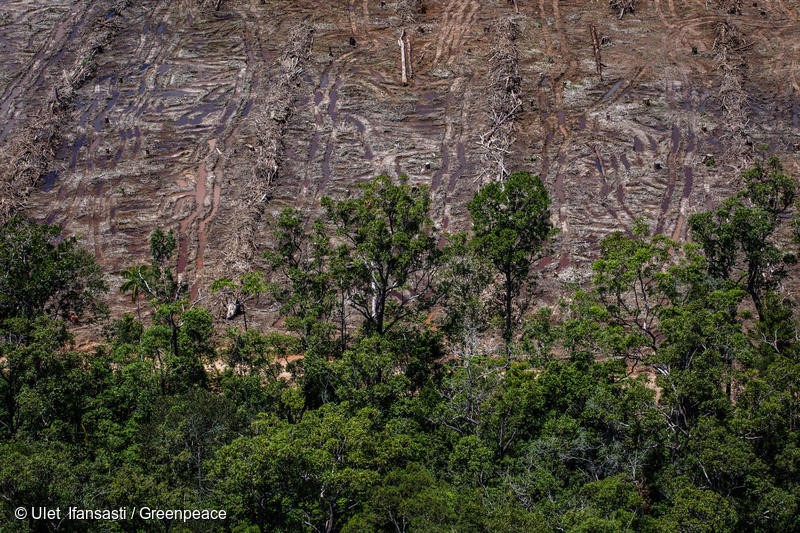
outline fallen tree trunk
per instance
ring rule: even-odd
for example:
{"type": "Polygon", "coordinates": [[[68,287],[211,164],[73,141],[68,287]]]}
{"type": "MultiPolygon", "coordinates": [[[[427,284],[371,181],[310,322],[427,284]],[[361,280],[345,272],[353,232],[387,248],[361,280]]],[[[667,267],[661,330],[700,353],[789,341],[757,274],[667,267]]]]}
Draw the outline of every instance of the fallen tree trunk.
{"type": "Polygon", "coordinates": [[[411,45],[410,39],[407,33],[405,38],[406,44],[406,50],[408,58],[407,57],[408,63],[408,73],[410,79],[414,77],[412,64],[411,45]]]}

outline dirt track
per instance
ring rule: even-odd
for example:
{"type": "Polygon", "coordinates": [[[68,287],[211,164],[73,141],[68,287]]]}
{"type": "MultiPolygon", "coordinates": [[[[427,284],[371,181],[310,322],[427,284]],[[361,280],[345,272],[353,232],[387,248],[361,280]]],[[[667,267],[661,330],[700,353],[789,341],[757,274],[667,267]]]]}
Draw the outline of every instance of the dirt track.
{"type": "MultiPolygon", "coordinates": [[[[687,215],[710,206],[735,187],[735,174],[765,150],[780,155],[795,176],[800,176],[800,13],[790,1],[745,2],[741,14],[731,14],[715,0],[639,2],[638,10],[619,19],[603,1],[518,0],[519,15],[511,2],[424,1],[424,12],[399,11],[397,3],[362,0],[331,2],[225,0],[218,11],[193,0],[134,2],[122,12],[123,27],[93,60],[97,69],[79,87],[59,126],[61,138],[37,191],[29,197],[28,213],[76,232],[114,273],[147,256],[147,235],[156,226],[175,228],[180,238],[179,268],[197,298],[205,297],[210,280],[234,270],[242,224],[251,224],[256,247],[267,242],[269,217],[288,204],[313,212],[322,195],[345,196],[354,184],[381,173],[409,175],[413,181],[432,185],[436,223],[449,230],[464,229],[466,202],[487,174],[480,139],[492,129],[489,108],[495,23],[511,17],[517,25],[521,107],[514,117],[508,168],[540,172],[555,199],[554,218],[561,230],[553,259],[545,261],[544,288],[559,288],[562,282],[582,279],[603,235],[615,229],[627,230],[636,216],[645,218],[654,230],[685,239],[687,215]],[[253,197],[253,166],[266,148],[275,150],[277,164],[268,195],[253,197]],[[303,23],[314,30],[309,57],[286,66],[287,36],[303,23]],[[404,28],[409,38],[413,76],[407,85],[401,84],[398,37],[404,28]],[[258,117],[279,111],[283,101],[287,109],[274,137],[264,138],[258,117]],[[300,69],[284,101],[274,94],[289,67],[300,69]],[[725,22],[741,39],[722,51],[719,30],[725,22]],[[601,80],[590,28],[600,37],[601,80]],[[716,168],[703,165],[705,154],[713,154],[716,168]]],[[[51,91],[113,1],[28,1],[9,2],[0,7],[0,115],[3,119],[0,142],[7,142],[46,114],[51,91]]]]}

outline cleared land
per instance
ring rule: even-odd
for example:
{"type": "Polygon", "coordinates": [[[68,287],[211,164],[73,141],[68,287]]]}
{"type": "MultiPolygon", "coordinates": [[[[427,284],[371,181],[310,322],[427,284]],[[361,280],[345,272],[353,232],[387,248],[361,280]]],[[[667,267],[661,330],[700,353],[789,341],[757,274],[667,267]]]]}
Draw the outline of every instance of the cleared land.
{"type": "Polygon", "coordinates": [[[206,297],[212,279],[247,269],[267,242],[270,217],[286,205],[316,211],[322,195],[345,196],[354,184],[380,174],[408,174],[413,182],[431,185],[436,223],[447,231],[465,228],[466,203],[478,186],[503,168],[539,172],[555,199],[554,218],[561,231],[552,257],[543,261],[543,293],[552,300],[564,282],[583,280],[600,238],[642,216],[656,230],[683,240],[687,215],[708,208],[735,189],[738,171],[766,153],[781,156],[789,173],[800,176],[800,13],[796,3],[782,1],[736,2],[711,0],[638,2],[635,11],[621,16],[605,2],[580,0],[383,2],[354,0],[324,3],[303,1],[46,1],[13,1],[0,6],[0,148],[5,201],[80,236],[112,273],[147,259],[147,235],[156,227],[175,228],[180,238],[179,269],[197,298],[206,297]],[[408,83],[401,80],[401,57],[408,59],[408,83]],[[405,29],[403,53],[397,41],[405,29]]]}

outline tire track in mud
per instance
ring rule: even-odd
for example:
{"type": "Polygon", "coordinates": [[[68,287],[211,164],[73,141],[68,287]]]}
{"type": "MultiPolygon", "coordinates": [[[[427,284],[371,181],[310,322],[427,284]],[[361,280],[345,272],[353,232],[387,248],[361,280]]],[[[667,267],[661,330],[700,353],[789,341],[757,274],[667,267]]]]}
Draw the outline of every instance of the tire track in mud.
{"type": "Polygon", "coordinates": [[[678,178],[678,164],[682,147],[681,132],[678,124],[673,124],[671,131],[671,142],[666,164],[667,168],[668,178],[667,185],[662,197],[660,204],[660,210],[657,216],[657,221],[655,231],[656,235],[664,233],[666,221],[669,212],[678,178]]]}
{"type": "MultiPolygon", "coordinates": [[[[178,192],[163,195],[156,211],[167,214],[176,220],[179,244],[177,265],[179,274],[190,276],[190,297],[194,299],[197,295],[204,272],[208,232],[219,211],[224,169],[232,146],[231,139],[238,130],[238,121],[249,109],[248,94],[253,81],[254,58],[266,56],[260,48],[260,38],[252,37],[250,29],[259,25],[245,21],[246,15],[227,11],[217,14],[190,11],[181,15],[167,3],[159,14],[148,17],[144,23],[145,28],[155,29],[158,38],[142,39],[137,48],[135,64],[141,63],[146,72],[133,99],[122,113],[122,118],[143,125],[161,122],[151,114],[158,113],[166,106],[177,119],[171,127],[186,133],[174,133],[173,140],[162,139],[169,144],[155,146],[160,151],[166,150],[165,156],[156,156],[154,163],[160,167],[158,171],[173,179],[178,192]],[[205,46],[212,47],[213,53],[206,54],[206,64],[198,69],[185,71],[180,58],[182,51],[200,49],[205,46]],[[231,70],[219,57],[231,58],[233,67],[242,55],[247,55],[237,73],[227,78],[235,81],[220,84],[214,81],[222,71],[231,70]],[[198,83],[186,89],[169,89],[171,76],[188,75],[198,77],[198,83]],[[176,18],[186,17],[199,30],[175,32],[165,29],[176,18]],[[171,168],[177,164],[184,168],[177,177],[171,168]],[[240,30],[236,15],[242,18],[240,30]]],[[[133,158],[138,146],[134,145],[133,158]]],[[[139,132],[138,124],[133,130],[139,132]]]]}
{"type": "MultiPolygon", "coordinates": [[[[546,57],[557,57],[554,68],[547,66],[540,78],[536,94],[542,130],[542,174],[553,187],[554,204],[559,209],[555,214],[565,240],[560,252],[559,268],[567,267],[573,260],[582,261],[574,252],[574,242],[578,235],[590,242],[613,226],[626,231],[635,218],[647,212],[654,213],[663,225],[668,216],[660,211],[670,180],[675,198],[680,197],[682,214],[693,186],[692,180],[691,155],[687,152],[673,154],[673,178],[659,187],[646,178],[649,172],[643,169],[642,153],[648,152],[658,157],[665,140],[663,130],[646,122],[641,124],[626,110],[640,98],[659,97],[646,86],[639,85],[654,72],[650,65],[634,62],[629,66],[615,62],[609,72],[622,68],[626,70],[621,77],[609,81],[598,95],[585,105],[569,111],[564,101],[566,93],[565,82],[583,79],[588,75],[577,62],[576,55],[591,51],[575,29],[576,10],[568,11],[565,4],[551,1],[539,0],[537,14],[546,57]],[[597,176],[597,192],[591,193],[581,186],[576,189],[573,176],[577,167],[581,176],[597,176]],[[589,208],[588,219],[574,214],[569,203],[583,197],[580,191],[588,192],[589,206],[574,206],[578,214],[589,208]],[[650,202],[656,193],[661,195],[661,201],[650,202]],[[569,32],[563,20],[571,20],[569,32]],[[619,151],[620,143],[628,148],[619,151]],[[629,100],[634,93],[636,100],[629,100]]],[[[697,22],[703,30],[710,26],[711,16],[697,22]]],[[[662,14],[661,20],[672,28],[671,16],[662,14]]],[[[682,218],[677,225],[677,232],[683,233],[682,218]]],[[[570,98],[582,98],[578,88],[570,98]]],[[[668,4],[664,4],[665,13],[672,13],[668,4]]],[[[690,146],[688,140],[682,148],[690,146]]]]}
{"type": "Polygon", "coordinates": [[[602,182],[600,192],[601,203],[610,216],[615,220],[620,227],[630,234],[630,231],[627,224],[621,219],[617,210],[609,205],[608,198],[613,191],[614,199],[618,202],[625,213],[629,216],[632,221],[635,218],[625,203],[624,192],[619,174],[618,163],[616,157],[612,154],[608,156],[614,172],[613,181],[609,178],[604,156],[595,144],[593,163],[601,178],[602,182]]]}
{"type": "MultiPolygon", "coordinates": [[[[705,93],[702,85],[684,74],[681,80],[670,79],[668,71],[662,78],[665,85],[665,99],[671,115],[684,116],[673,120],[666,137],[670,147],[666,160],[668,179],[659,207],[656,229],[656,233],[669,233],[674,240],[686,239],[687,233],[686,223],[690,210],[690,203],[695,191],[695,167],[699,154],[703,152],[704,139],[713,146],[721,146],[719,134],[709,132],[701,137],[698,121],[705,104],[698,106],[687,100],[689,94],[705,93]],[[670,227],[670,221],[674,217],[674,226],[670,227]],[[677,94],[676,87],[680,87],[681,94],[677,94]]],[[[679,17],[671,10],[672,21],[662,16],[662,23],[672,29],[669,40],[664,43],[706,43],[706,53],[715,54],[712,60],[720,85],[718,89],[718,101],[724,103],[728,91],[743,91],[742,84],[746,79],[746,58],[739,56],[752,45],[741,42],[732,47],[728,42],[719,43],[719,29],[723,24],[735,31],[742,18],[721,8],[695,2],[696,6],[679,17]],[[721,52],[718,46],[731,48],[721,52]],[[735,83],[728,81],[731,77],[736,78],[735,83]]],[[[747,106],[743,104],[734,106],[734,118],[729,117],[732,111],[723,109],[721,116],[712,115],[718,122],[715,129],[723,131],[722,136],[743,133],[751,128],[744,128],[749,120],[747,106]]],[[[709,182],[703,177],[703,187],[699,204],[708,209],[712,207],[709,182]]],[[[676,47],[668,47],[670,59],[677,62],[676,47]]],[[[752,39],[759,32],[750,30],[746,34],[752,39]]],[[[712,72],[700,70],[699,76],[708,75],[712,72]]],[[[774,23],[769,23],[770,31],[775,29],[774,23]]]]}
{"type": "Polygon", "coordinates": [[[357,14],[358,9],[356,5],[356,0],[348,0],[348,4],[347,8],[349,21],[351,30],[351,36],[358,36],[362,39],[368,38],[369,34],[370,16],[368,0],[362,0],[361,11],[361,15],[357,14]]]}
{"type": "MultiPolygon", "coordinates": [[[[543,137],[541,167],[541,176],[543,180],[550,181],[552,176],[553,189],[558,208],[557,216],[561,234],[568,237],[571,233],[568,201],[565,189],[565,176],[568,165],[566,155],[572,146],[572,137],[567,129],[563,95],[564,81],[573,78],[578,69],[578,62],[572,50],[564,25],[558,0],[552,0],[549,4],[549,13],[547,2],[540,0],[537,13],[545,44],[545,51],[550,57],[560,53],[563,67],[554,75],[550,72],[543,72],[537,85],[537,96],[541,126],[543,130],[543,137]],[[555,39],[546,28],[551,14],[555,31],[555,39]],[[553,149],[556,153],[551,157],[553,149]]],[[[560,269],[569,266],[570,254],[566,246],[562,246],[558,263],[560,269]]]]}
{"type": "MultiPolygon", "coordinates": [[[[690,104],[689,113],[690,124],[686,119],[674,118],[667,133],[659,135],[658,146],[663,143],[661,135],[666,135],[665,140],[669,145],[666,161],[667,180],[657,208],[655,234],[667,234],[667,227],[674,212],[673,203],[677,198],[678,202],[674,225],[669,233],[673,241],[686,238],[686,222],[689,212],[689,204],[694,188],[694,158],[699,148],[700,142],[695,132],[697,118],[690,104]]],[[[671,62],[679,62],[677,52],[683,48],[675,47],[676,43],[686,44],[687,39],[691,43],[701,42],[719,19],[717,15],[706,15],[709,6],[698,3],[696,7],[701,12],[695,13],[690,7],[685,13],[686,17],[678,17],[673,0],[667,2],[669,15],[665,15],[660,0],[654,2],[660,20],[666,29],[664,44],[671,62]]],[[[666,105],[670,115],[680,115],[682,109],[686,107],[682,94],[692,88],[692,80],[676,71],[667,69],[662,77],[666,105]],[[676,94],[676,82],[681,90],[681,94],[676,94]],[[683,79],[675,80],[676,75],[683,79]]]]}
{"type": "MultiPolygon", "coordinates": [[[[146,39],[143,33],[135,50],[121,71],[125,73],[141,71],[141,65],[154,66],[141,82],[132,102],[125,111],[116,109],[124,88],[123,81],[127,76],[106,76],[109,83],[107,89],[111,99],[99,107],[97,101],[92,102],[89,108],[81,111],[77,121],[77,134],[70,150],[71,158],[58,191],[60,197],[66,197],[70,182],[70,174],[80,173],[83,169],[78,164],[80,151],[85,148],[84,166],[90,171],[114,168],[123,155],[128,141],[133,141],[129,156],[135,157],[141,148],[142,140],[142,125],[139,118],[152,102],[152,92],[145,89],[154,87],[157,69],[178,46],[174,38],[167,46],[161,38],[146,39]],[[102,161],[98,156],[98,149],[104,139],[103,130],[110,125],[110,118],[118,113],[119,119],[113,124],[119,129],[123,144],[110,160],[102,161]]],[[[94,194],[89,197],[92,234],[95,238],[94,247],[96,256],[102,260],[102,233],[99,226],[106,217],[110,228],[114,228],[116,209],[108,189],[120,185],[120,177],[107,183],[99,181],[94,186],[94,194]]],[[[169,3],[157,3],[151,10],[144,6],[139,7],[144,9],[137,15],[129,13],[129,18],[135,20],[141,16],[143,28],[162,28],[170,21],[169,3]]],[[[63,210],[60,219],[61,225],[69,225],[75,217],[80,205],[85,201],[85,186],[82,180],[76,187],[69,201],[60,203],[63,210]]],[[[52,211],[48,218],[55,219],[58,215],[58,211],[52,211]]]]}
{"type": "Polygon", "coordinates": [[[322,71],[319,80],[308,103],[314,123],[313,131],[304,160],[299,190],[300,195],[304,198],[303,205],[311,205],[330,187],[333,170],[332,165],[339,135],[346,129],[350,127],[354,128],[366,161],[373,161],[374,153],[369,139],[372,133],[370,121],[362,116],[356,116],[352,112],[341,109],[339,98],[339,92],[346,83],[350,81],[348,76],[352,69],[351,64],[364,49],[356,48],[331,59],[322,71]],[[321,152],[319,180],[315,180],[314,165],[321,152]]]}
{"type": "MultiPolygon", "coordinates": [[[[570,238],[568,195],[565,190],[568,173],[576,162],[599,178],[599,208],[607,212],[614,226],[629,232],[629,223],[644,212],[655,212],[655,220],[661,232],[669,219],[673,200],[680,197],[680,210],[673,235],[685,234],[685,215],[694,184],[692,162],[698,143],[692,126],[681,126],[677,142],[670,147],[667,169],[668,178],[659,189],[661,199],[651,207],[648,198],[653,198],[655,184],[646,179],[647,171],[631,170],[644,165],[640,155],[646,151],[658,155],[665,142],[665,133],[659,128],[639,123],[624,110],[632,103],[627,100],[631,93],[639,94],[640,83],[653,71],[648,64],[633,64],[623,76],[609,82],[604,91],[574,116],[565,116],[563,81],[581,77],[572,50],[568,49],[570,36],[561,22],[564,5],[540,0],[539,9],[543,38],[549,55],[560,54],[558,70],[550,80],[545,70],[538,87],[538,103],[542,115],[543,141],[542,172],[553,185],[556,204],[560,206],[558,218],[563,234],[570,238]],[[589,142],[586,150],[577,147],[569,130],[571,124],[578,139],[586,137],[583,132],[591,120],[594,142],[589,142]],[[633,133],[633,152],[619,151],[614,147],[629,137],[633,133]],[[555,31],[553,44],[548,43],[548,16],[555,31]],[[629,207],[630,197],[635,201],[636,209],[629,207]],[[583,153],[577,157],[571,157],[576,150],[583,153]],[[609,123],[608,112],[615,115],[609,123]],[[599,116],[601,112],[607,116],[605,121],[599,116]],[[627,187],[633,187],[629,198],[627,187]],[[624,99],[623,108],[616,109],[624,99]]],[[[677,31],[688,21],[672,24],[675,3],[662,3],[665,11],[659,13],[662,24],[677,31]]],[[[577,234],[605,232],[602,217],[591,224],[578,220],[577,234]]],[[[713,25],[713,17],[707,15],[690,23],[690,31],[705,30],[713,25]]],[[[563,247],[559,267],[566,267],[570,261],[563,247]]],[[[673,111],[679,115],[686,102],[674,103],[673,111]]],[[[666,132],[666,142],[671,138],[671,130],[666,132]]]]}
{"type": "Polygon", "coordinates": [[[446,7],[443,19],[437,36],[434,59],[435,64],[441,61],[452,64],[456,57],[452,52],[463,45],[465,36],[470,27],[474,23],[475,17],[481,6],[480,2],[475,0],[464,1],[460,0],[450,0],[446,7]]]}
{"type": "MultiPolygon", "coordinates": [[[[16,210],[24,208],[30,196],[40,185],[41,177],[46,176],[45,184],[51,186],[57,175],[56,171],[46,172],[56,155],[57,145],[61,139],[66,122],[76,110],[75,95],[88,81],[96,76],[97,58],[113,40],[122,28],[118,20],[130,5],[130,0],[116,0],[90,5],[83,10],[71,10],[76,19],[68,19],[68,23],[74,23],[66,38],[66,26],[56,26],[54,32],[56,45],[50,48],[58,52],[36,54],[33,60],[34,65],[44,61],[43,69],[31,69],[32,75],[23,77],[5,93],[5,104],[24,86],[27,96],[35,93],[47,75],[64,55],[68,60],[72,55],[72,63],[62,70],[60,82],[56,83],[55,73],[50,73],[51,88],[44,113],[30,118],[28,126],[20,129],[4,148],[0,169],[3,174],[0,188],[3,192],[0,202],[0,216],[7,216],[16,210]],[[89,16],[90,8],[94,8],[92,23],[81,41],[75,39],[83,23],[89,16]]],[[[98,235],[97,227],[93,227],[93,234],[98,235]]],[[[94,196],[99,196],[102,191],[98,190],[94,196]]],[[[46,219],[51,222],[52,217],[46,219]]]]}
{"type": "MultiPolygon", "coordinates": [[[[624,152],[620,154],[619,161],[615,154],[608,154],[609,161],[614,170],[613,189],[609,183],[609,177],[606,171],[604,156],[599,148],[595,145],[595,152],[592,165],[597,169],[603,181],[600,193],[603,206],[608,214],[612,217],[625,232],[630,233],[630,222],[636,219],[626,202],[626,196],[619,163],[625,167],[625,172],[629,171],[630,165],[624,152]],[[617,210],[609,205],[607,198],[612,191],[614,192],[614,199],[628,218],[628,222],[621,219],[617,210]]],[[[630,74],[615,81],[605,93],[593,103],[588,108],[578,119],[579,129],[583,129],[579,124],[586,124],[588,115],[598,112],[602,106],[607,107],[613,105],[631,92],[649,70],[648,66],[635,66],[630,74]]],[[[625,125],[625,129],[634,132],[634,139],[649,138],[647,134],[628,120],[625,125]]],[[[635,140],[634,148],[638,145],[635,140]]]]}
{"type": "MultiPolygon", "coordinates": [[[[214,82],[218,68],[227,68],[210,53],[207,63],[198,68],[185,67],[181,59],[182,50],[199,50],[198,45],[219,46],[214,40],[223,42],[226,58],[237,58],[237,38],[231,38],[230,14],[208,14],[191,11],[182,13],[168,2],[159,2],[151,10],[143,5],[138,15],[130,15],[127,20],[136,20],[140,33],[127,36],[131,47],[125,66],[114,68],[116,74],[103,77],[108,96],[104,100],[89,99],[91,103],[78,119],[79,132],[72,147],[71,173],[84,174],[83,181],[96,169],[112,171],[101,173],[93,194],[86,195],[87,187],[81,182],[71,185],[71,201],[62,202],[64,225],[72,220],[80,204],[78,224],[91,223],[93,236],[102,236],[97,225],[106,221],[112,236],[117,232],[117,214],[123,210],[129,213],[138,202],[131,200],[119,201],[117,191],[128,187],[120,187],[125,170],[115,168],[126,153],[128,160],[143,159],[151,174],[165,177],[157,203],[140,207],[159,217],[167,216],[176,221],[179,242],[178,257],[178,272],[193,274],[192,296],[196,295],[197,283],[203,271],[208,228],[218,211],[221,186],[216,177],[224,163],[220,150],[230,145],[231,121],[239,118],[245,104],[239,93],[250,84],[241,71],[233,78],[236,86],[214,82]],[[193,76],[202,81],[186,88],[171,88],[175,76],[193,76]],[[113,156],[97,157],[98,147],[111,141],[119,146],[113,156]],[[197,31],[175,30],[185,17],[190,29],[198,24],[203,28],[197,31]],[[85,148],[86,153],[81,165],[76,170],[77,156],[85,148]],[[92,212],[90,222],[86,221],[87,199],[92,212]],[[203,22],[207,16],[213,17],[208,24],[203,22]]],[[[69,183],[63,183],[58,193],[59,198],[66,198],[69,183]]],[[[151,185],[135,183],[134,188],[151,185]]]]}
{"type": "MultiPolygon", "coordinates": [[[[261,74],[268,70],[269,55],[263,46],[260,34],[261,21],[256,13],[251,9],[245,12],[235,12],[241,22],[243,40],[245,51],[245,65],[240,71],[231,97],[225,110],[206,142],[206,154],[199,162],[196,171],[195,210],[181,222],[185,238],[182,242],[197,242],[193,262],[194,279],[190,289],[190,299],[197,298],[204,277],[205,255],[208,242],[208,232],[219,211],[228,161],[231,153],[235,149],[234,140],[240,136],[243,119],[247,116],[253,104],[252,93],[262,87],[261,74]]],[[[187,250],[183,249],[183,264],[189,260],[187,250]]]]}
{"type": "Polygon", "coordinates": [[[68,16],[60,19],[52,30],[42,46],[35,53],[27,63],[19,70],[6,87],[0,97],[0,123],[0,141],[5,139],[17,123],[15,115],[23,111],[27,105],[32,103],[28,96],[35,94],[36,87],[40,87],[44,76],[62,56],[64,50],[74,39],[79,30],[80,26],[84,24],[88,12],[92,7],[93,3],[89,1],[83,1],[78,5],[71,8],[68,16]]]}
{"type": "Polygon", "coordinates": [[[465,96],[466,86],[469,82],[469,78],[457,77],[449,87],[445,100],[444,119],[444,130],[441,135],[439,149],[441,156],[440,166],[431,178],[431,195],[440,211],[439,216],[442,221],[442,230],[446,232],[449,227],[451,214],[450,198],[454,193],[460,178],[471,173],[471,166],[467,160],[466,155],[467,133],[465,129],[468,102],[465,96]],[[449,174],[450,178],[443,190],[444,180],[449,174]]]}
{"type": "Polygon", "coordinates": [[[632,74],[616,80],[608,90],[597,100],[590,106],[587,112],[582,115],[584,119],[591,112],[597,111],[601,105],[606,106],[617,102],[631,91],[641,80],[650,68],[646,66],[633,67],[632,74]]]}
{"type": "MultiPolygon", "coordinates": [[[[470,98],[467,97],[469,85],[474,78],[473,71],[465,71],[456,75],[446,87],[442,112],[443,128],[438,141],[439,165],[431,177],[430,184],[431,193],[437,213],[435,218],[441,219],[441,228],[444,232],[448,231],[452,216],[453,200],[459,197],[459,182],[475,173],[475,167],[468,157],[468,147],[473,144],[468,131],[470,98]]],[[[482,7],[481,2],[450,0],[439,18],[439,29],[434,43],[427,44],[421,49],[425,49],[431,44],[435,45],[432,63],[452,66],[459,57],[463,57],[461,49],[465,44],[467,36],[474,28],[482,7]]],[[[471,182],[467,189],[471,190],[473,185],[471,182]]]]}
{"type": "MultiPolygon", "coordinates": [[[[316,142],[320,143],[321,137],[320,130],[325,127],[325,123],[329,122],[329,131],[324,142],[324,150],[321,168],[322,174],[321,179],[318,183],[315,198],[320,197],[326,189],[330,181],[331,175],[331,161],[335,147],[337,131],[339,121],[337,108],[338,100],[338,90],[342,82],[340,78],[340,62],[344,61],[352,52],[339,57],[330,63],[327,68],[323,71],[318,89],[314,93],[314,105],[315,122],[318,128],[315,132],[316,142]]],[[[317,146],[311,146],[308,158],[310,162],[316,154],[317,146]]]]}

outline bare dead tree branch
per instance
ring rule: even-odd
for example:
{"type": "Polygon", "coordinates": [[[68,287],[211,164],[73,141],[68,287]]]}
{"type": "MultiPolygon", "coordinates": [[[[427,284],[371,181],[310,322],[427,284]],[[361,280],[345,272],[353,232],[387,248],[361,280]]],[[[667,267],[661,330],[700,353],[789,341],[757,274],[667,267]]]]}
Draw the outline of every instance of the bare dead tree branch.
{"type": "Polygon", "coordinates": [[[295,92],[295,85],[310,54],[313,43],[313,28],[306,24],[299,24],[291,31],[282,55],[276,67],[275,81],[253,115],[251,126],[255,133],[255,142],[249,148],[251,175],[243,178],[246,184],[240,208],[232,219],[233,236],[224,253],[233,277],[247,272],[256,251],[255,234],[279,170],[279,163],[283,150],[283,136],[290,114],[295,92]]]}
{"type": "Polygon", "coordinates": [[[519,51],[515,43],[518,29],[513,19],[504,19],[494,23],[491,29],[494,43],[488,60],[491,66],[487,113],[490,125],[490,130],[480,136],[479,143],[482,149],[482,158],[485,164],[483,172],[478,177],[482,180],[490,175],[494,179],[504,179],[508,174],[505,161],[513,143],[514,119],[522,108],[521,89],[521,77],[519,71],[519,51]]]}
{"type": "Polygon", "coordinates": [[[625,14],[630,13],[634,13],[636,5],[636,0],[609,0],[609,5],[614,11],[618,12],[618,17],[621,21],[625,14]]]}

